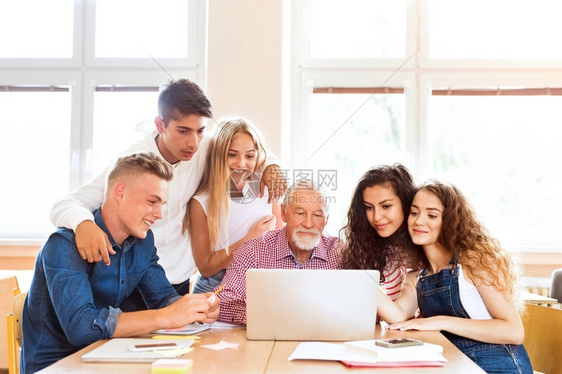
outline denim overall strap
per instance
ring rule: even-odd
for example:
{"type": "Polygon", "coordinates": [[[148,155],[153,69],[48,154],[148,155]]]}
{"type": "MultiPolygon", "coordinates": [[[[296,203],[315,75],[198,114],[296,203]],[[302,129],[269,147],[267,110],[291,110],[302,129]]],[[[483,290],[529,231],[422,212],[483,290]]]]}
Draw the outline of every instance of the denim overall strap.
{"type": "MultiPolygon", "coordinates": [[[[450,267],[442,270],[436,274],[427,275],[428,268],[423,269],[418,276],[417,291],[418,303],[422,317],[428,317],[443,315],[464,318],[470,318],[462,304],[460,297],[458,278],[463,275],[454,258],[450,262],[450,267]]],[[[532,373],[530,361],[523,345],[508,345],[484,343],[450,333],[442,330],[443,335],[449,339],[452,343],[488,373],[532,373]]]]}

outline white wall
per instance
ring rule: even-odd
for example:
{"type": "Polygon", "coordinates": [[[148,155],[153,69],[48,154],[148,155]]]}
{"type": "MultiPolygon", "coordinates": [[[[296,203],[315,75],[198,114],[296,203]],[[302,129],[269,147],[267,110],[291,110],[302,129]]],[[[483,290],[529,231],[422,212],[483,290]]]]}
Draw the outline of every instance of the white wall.
{"type": "Polygon", "coordinates": [[[282,11],[283,0],[209,0],[208,5],[208,63],[206,92],[213,105],[213,112],[216,119],[228,115],[239,115],[247,118],[259,127],[263,134],[268,148],[281,158],[282,88],[282,11]]]}

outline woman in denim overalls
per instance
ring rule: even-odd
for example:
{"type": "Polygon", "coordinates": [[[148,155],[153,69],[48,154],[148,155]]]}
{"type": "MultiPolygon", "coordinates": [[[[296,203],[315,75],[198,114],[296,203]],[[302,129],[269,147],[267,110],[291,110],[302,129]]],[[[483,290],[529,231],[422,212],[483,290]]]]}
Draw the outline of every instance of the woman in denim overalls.
{"type": "Polygon", "coordinates": [[[401,297],[393,303],[387,297],[379,295],[379,317],[392,324],[391,329],[439,330],[458,348],[488,373],[533,373],[528,355],[522,344],[524,332],[515,295],[517,272],[509,256],[479,223],[465,198],[456,187],[431,180],[417,189],[408,220],[408,226],[413,242],[422,246],[427,259],[426,267],[418,273],[412,272],[406,278],[401,297]],[[418,306],[422,318],[410,319],[416,313],[418,306]]]}

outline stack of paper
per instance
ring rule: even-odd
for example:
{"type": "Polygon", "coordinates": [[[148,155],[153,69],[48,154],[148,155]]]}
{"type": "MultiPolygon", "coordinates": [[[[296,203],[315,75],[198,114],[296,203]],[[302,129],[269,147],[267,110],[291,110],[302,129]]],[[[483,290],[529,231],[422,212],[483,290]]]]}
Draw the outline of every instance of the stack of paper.
{"type": "Polygon", "coordinates": [[[377,346],[374,340],[365,340],[341,343],[304,342],[299,344],[295,350],[289,358],[289,360],[303,359],[316,360],[325,360],[340,361],[348,366],[377,367],[383,366],[387,367],[400,366],[443,366],[446,361],[442,354],[443,350],[442,346],[425,342],[423,345],[394,348],[389,348],[377,346]]]}
{"type": "Polygon", "coordinates": [[[195,322],[181,328],[173,329],[164,329],[155,331],[154,333],[159,334],[182,335],[191,335],[199,333],[210,329],[210,324],[204,323],[195,322]]]}

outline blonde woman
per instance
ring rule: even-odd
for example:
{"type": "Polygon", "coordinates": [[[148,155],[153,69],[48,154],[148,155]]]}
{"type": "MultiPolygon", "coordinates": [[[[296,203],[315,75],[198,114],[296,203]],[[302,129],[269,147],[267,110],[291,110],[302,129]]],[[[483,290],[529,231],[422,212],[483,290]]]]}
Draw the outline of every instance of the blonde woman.
{"type": "Polygon", "coordinates": [[[419,272],[412,272],[408,274],[400,297],[393,302],[380,291],[378,308],[379,316],[390,324],[390,329],[409,330],[439,330],[458,348],[488,373],[532,373],[531,363],[523,345],[524,331],[519,312],[517,297],[518,272],[508,252],[500,247],[498,242],[490,236],[478,220],[463,194],[454,186],[430,180],[416,190],[408,219],[408,229],[414,243],[422,246],[425,257],[425,267],[419,272]],[[419,307],[421,318],[411,319],[419,307]]]}
{"type": "Polygon", "coordinates": [[[266,152],[259,130],[248,120],[241,118],[230,118],[220,122],[217,131],[210,144],[207,156],[207,166],[201,183],[196,193],[191,200],[184,220],[183,229],[188,232],[191,238],[192,251],[199,273],[196,278],[192,293],[210,292],[221,283],[225,270],[231,263],[233,254],[243,242],[270,230],[282,227],[279,203],[268,203],[267,193],[260,199],[260,182],[266,162],[266,152]]]}

